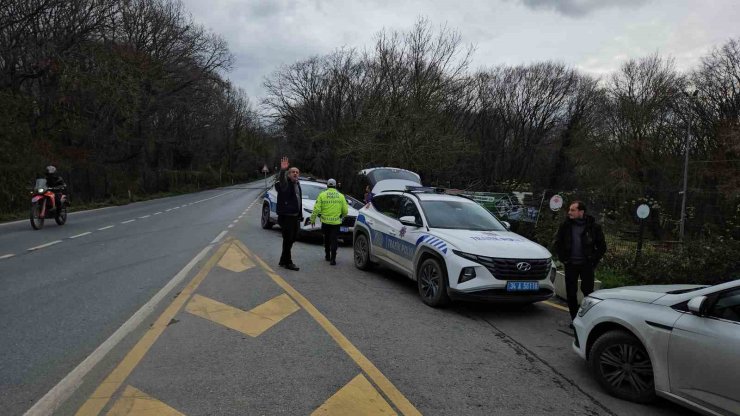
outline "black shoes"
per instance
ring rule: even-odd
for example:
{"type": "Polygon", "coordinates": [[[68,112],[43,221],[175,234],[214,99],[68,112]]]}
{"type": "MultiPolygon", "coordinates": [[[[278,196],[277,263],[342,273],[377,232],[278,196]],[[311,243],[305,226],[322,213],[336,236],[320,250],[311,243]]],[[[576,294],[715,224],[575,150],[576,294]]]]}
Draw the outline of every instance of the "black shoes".
{"type": "Polygon", "coordinates": [[[333,259],[331,259],[329,264],[333,266],[336,265],[336,261],[333,259]]]}
{"type": "Polygon", "coordinates": [[[331,260],[330,255],[331,254],[327,253],[325,255],[325,259],[326,261],[330,261],[331,260]]]}
{"type": "Polygon", "coordinates": [[[293,263],[291,261],[291,263],[284,264],[286,263],[279,263],[279,266],[283,267],[290,270],[298,271],[299,269],[299,267],[293,263]]]}

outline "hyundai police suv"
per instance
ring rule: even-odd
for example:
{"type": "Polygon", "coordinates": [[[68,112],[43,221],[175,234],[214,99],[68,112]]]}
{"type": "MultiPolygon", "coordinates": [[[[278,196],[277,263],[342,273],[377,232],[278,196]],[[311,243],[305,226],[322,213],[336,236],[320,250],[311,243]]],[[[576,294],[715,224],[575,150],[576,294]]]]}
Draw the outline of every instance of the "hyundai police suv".
{"type": "MultiPolygon", "coordinates": [[[[302,193],[303,221],[301,221],[299,233],[303,236],[310,235],[321,235],[321,224],[320,217],[316,219],[315,225],[310,224],[310,219],[316,200],[321,192],[327,188],[326,182],[311,178],[301,177],[299,181],[302,193]]],[[[262,228],[267,229],[271,229],[274,225],[278,223],[277,206],[277,191],[273,185],[264,194],[262,207],[261,224],[262,228]]],[[[359,201],[349,196],[345,195],[348,203],[348,214],[343,220],[340,226],[339,238],[346,240],[351,240],[356,219],[358,214],[358,210],[363,204],[359,201]]]]}
{"type": "Polygon", "coordinates": [[[390,267],[417,281],[419,294],[423,302],[433,307],[442,306],[454,299],[530,303],[548,299],[553,295],[556,270],[547,249],[508,230],[493,214],[477,203],[465,197],[445,194],[439,188],[407,187],[402,191],[388,190],[374,196],[371,203],[360,209],[354,231],[354,263],[358,269],[367,269],[377,263],[390,267]]]}

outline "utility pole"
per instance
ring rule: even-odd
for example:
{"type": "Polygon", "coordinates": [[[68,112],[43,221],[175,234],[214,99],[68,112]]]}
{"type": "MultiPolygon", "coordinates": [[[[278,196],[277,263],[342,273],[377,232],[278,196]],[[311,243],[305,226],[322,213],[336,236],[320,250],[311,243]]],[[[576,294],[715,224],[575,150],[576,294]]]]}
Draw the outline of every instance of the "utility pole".
{"type": "MultiPolygon", "coordinates": [[[[683,242],[685,233],[686,211],[687,190],[688,172],[689,150],[691,127],[691,121],[692,119],[689,111],[687,123],[687,130],[685,140],[685,155],[683,177],[683,184],[682,199],[680,223],[679,234],[679,241],[683,242]]],[[[698,95],[698,89],[691,94],[686,93],[690,101],[690,107],[693,103],[693,99],[698,95]]]]}

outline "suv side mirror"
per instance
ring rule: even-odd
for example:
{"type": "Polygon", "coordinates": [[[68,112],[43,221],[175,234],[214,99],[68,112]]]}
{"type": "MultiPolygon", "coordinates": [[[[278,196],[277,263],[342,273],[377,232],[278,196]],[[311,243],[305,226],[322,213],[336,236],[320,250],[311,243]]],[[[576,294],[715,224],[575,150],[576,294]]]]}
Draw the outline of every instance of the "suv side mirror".
{"type": "Polygon", "coordinates": [[[706,308],[708,303],[706,296],[698,296],[689,300],[687,307],[691,313],[698,316],[702,316],[706,315],[706,308]]]}
{"type": "Polygon", "coordinates": [[[507,221],[501,221],[504,226],[507,229],[505,230],[510,230],[511,228],[511,226],[509,222],[507,221]]]}
{"type": "Polygon", "coordinates": [[[416,218],[413,216],[404,216],[399,218],[399,221],[404,225],[416,227],[420,227],[424,224],[422,224],[416,222],[416,218]]]}

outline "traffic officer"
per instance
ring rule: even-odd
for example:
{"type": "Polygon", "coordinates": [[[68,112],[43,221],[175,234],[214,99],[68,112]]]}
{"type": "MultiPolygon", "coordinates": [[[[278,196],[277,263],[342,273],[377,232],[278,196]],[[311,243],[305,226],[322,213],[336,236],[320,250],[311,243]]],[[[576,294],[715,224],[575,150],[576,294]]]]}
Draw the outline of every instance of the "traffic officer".
{"type": "Polygon", "coordinates": [[[317,198],[309,221],[314,224],[317,216],[321,218],[324,245],[325,251],[325,260],[330,261],[330,265],[336,265],[336,255],[338,244],[337,242],[340,226],[344,217],[348,215],[348,204],[344,195],[336,190],[336,179],[329,179],[327,182],[327,189],[321,192],[317,198]]]}

